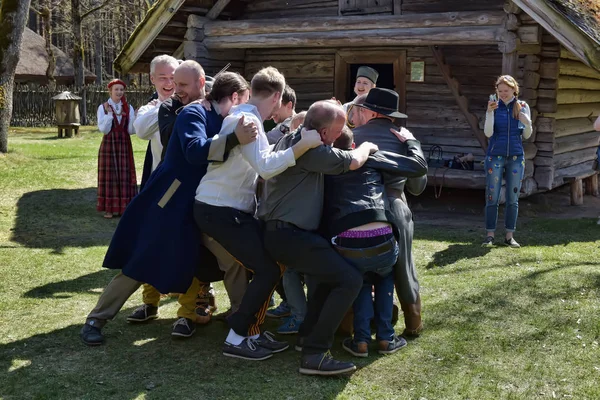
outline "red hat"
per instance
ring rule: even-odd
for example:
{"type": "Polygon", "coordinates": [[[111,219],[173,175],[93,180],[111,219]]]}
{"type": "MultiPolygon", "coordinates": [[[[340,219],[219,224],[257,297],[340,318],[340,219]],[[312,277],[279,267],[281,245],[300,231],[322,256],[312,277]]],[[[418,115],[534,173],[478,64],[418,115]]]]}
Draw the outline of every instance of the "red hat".
{"type": "Polygon", "coordinates": [[[110,81],[107,86],[109,90],[113,85],[117,84],[119,84],[121,85],[125,88],[128,86],[122,80],[118,79],[114,79],[110,81]]]}

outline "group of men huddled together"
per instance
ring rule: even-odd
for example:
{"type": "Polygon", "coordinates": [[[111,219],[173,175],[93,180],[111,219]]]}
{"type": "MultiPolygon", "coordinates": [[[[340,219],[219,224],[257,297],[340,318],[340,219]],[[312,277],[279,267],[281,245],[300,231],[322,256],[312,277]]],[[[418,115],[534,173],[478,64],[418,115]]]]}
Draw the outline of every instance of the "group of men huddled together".
{"type": "Polygon", "coordinates": [[[223,355],[250,360],[265,360],[290,346],[261,328],[274,290],[281,280],[293,317],[283,333],[299,332],[295,348],[302,352],[300,373],[311,375],[334,375],[355,370],[355,364],[334,359],[330,352],[335,333],[350,308],[354,311],[354,336],[343,340],[342,347],[355,356],[368,357],[372,319],[376,326],[377,351],[382,354],[392,354],[406,345],[406,339],[418,336],[422,330],[419,289],[411,253],[413,226],[403,187],[417,195],[425,188],[427,165],[419,143],[409,131],[395,123],[407,116],[398,112],[398,93],[375,87],[378,72],[368,67],[359,68],[355,90],[358,96],[351,104],[342,105],[333,99],[314,102],[303,116],[295,114],[295,95],[276,68],[266,67],[254,75],[250,84],[238,73],[222,72],[211,81],[210,93],[202,66],[193,61],[179,62],[169,56],[158,56],[151,63],[151,77],[159,98],[139,110],[135,123],[137,135],[150,140],[152,173],[124,212],[108,249],[102,266],[121,270],[104,290],[81,331],[81,339],[88,345],[100,345],[105,341],[101,330],[107,321],[114,318],[130,296],[144,283],[144,304],[127,318],[131,323],[156,318],[160,293],[180,293],[178,316],[172,335],[186,337],[193,335],[197,323],[207,321],[207,309],[197,307],[196,297],[206,283],[223,280],[232,307],[226,318],[230,328],[222,348],[223,355]],[[402,336],[396,335],[392,321],[394,286],[398,292],[406,326],[402,336]],[[272,118],[280,124],[265,134],[263,122],[272,118]],[[309,294],[305,300],[303,282],[309,294]]]}

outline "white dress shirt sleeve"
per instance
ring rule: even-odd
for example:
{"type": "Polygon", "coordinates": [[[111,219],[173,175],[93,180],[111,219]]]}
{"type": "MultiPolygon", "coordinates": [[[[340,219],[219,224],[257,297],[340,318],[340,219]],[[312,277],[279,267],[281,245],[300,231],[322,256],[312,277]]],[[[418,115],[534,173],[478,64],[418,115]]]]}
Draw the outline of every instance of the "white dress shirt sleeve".
{"type": "Polygon", "coordinates": [[[149,105],[142,106],[138,111],[137,116],[133,124],[135,131],[136,135],[141,139],[148,140],[153,139],[155,133],[159,131],[158,118],[159,104],[155,105],[147,104],[149,105]]]}
{"type": "Polygon", "coordinates": [[[493,134],[494,126],[494,111],[488,111],[490,112],[486,112],[485,119],[484,132],[486,137],[491,138],[493,134]]]}
{"type": "MultiPolygon", "coordinates": [[[[241,146],[241,153],[244,158],[263,179],[267,180],[281,173],[290,167],[295,165],[296,163],[292,147],[282,151],[272,152],[261,121],[253,114],[244,114],[247,122],[251,121],[255,123],[258,128],[258,133],[255,141],[241,146]]],[[[241,118],[241,114],[238,116],[241,118]]],[[[235,123],[237,124],[237,118],[235,123]]]]}
{"type": "Polygon", "coordinates": [[[106,135],[111,131],[113,119],[113,113],[109,111],[108,113],[104,113],[104,106],[100,105],[97,111],[97,117],[98,127],[99,131],[106,135]]]}
{"type": "Polygon", "coordinates": [[[128,133],[131,135],[135,134],[135,132],[134,123],[136,118],[135,111],[131,105],[129,105],[129,115],[128,128],[128,133]]]}

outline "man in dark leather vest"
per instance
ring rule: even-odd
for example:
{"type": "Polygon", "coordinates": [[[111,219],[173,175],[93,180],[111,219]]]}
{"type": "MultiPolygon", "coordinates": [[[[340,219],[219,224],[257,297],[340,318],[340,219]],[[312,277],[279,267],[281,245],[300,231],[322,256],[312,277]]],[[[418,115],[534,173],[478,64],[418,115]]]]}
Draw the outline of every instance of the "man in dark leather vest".
{"type": "MultiPolygon", "coordinates": [[[[421,301],[419,293],[419,284],[412,254],[412,244],[414,229],[411,212],[407,204],[404,192],[405,187],[412,195],[418,195],[425,189],[427,182],[427,176],[408,179],[404,177],[390,175],[385,177],[387,195],[394,224],[398,230],[399,257],[395,269],[395,282],[397,294],[400,300],[405,322],[405,329],[402,335],[408,338],[418,337],[423,329],[421,317],[421,301]]],[[[398,145],[398,141],[395,135],[390,132],[391,128],[397,128],[392,119],[385,116],[386,110],[378,109],[375,105],[380,103],[374,98],[387,95],[398,97],[397,93],[388,89],[374,88],[366,95],[357,97],[349,111],[349,121],[356,127],[353,131],[356,145],[368,141],[376,143],[381,151],[396,151],[398,145]]]]}

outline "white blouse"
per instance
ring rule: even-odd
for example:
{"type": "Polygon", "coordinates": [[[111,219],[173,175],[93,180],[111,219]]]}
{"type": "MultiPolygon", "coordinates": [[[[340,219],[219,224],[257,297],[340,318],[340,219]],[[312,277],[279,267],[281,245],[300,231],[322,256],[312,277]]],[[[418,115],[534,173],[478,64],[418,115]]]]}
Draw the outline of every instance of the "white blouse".
{"type": "Polygon", "coordinates": [[[155,104],[148,104],[139,108],[135,119],[134,126],[136,134],[138,137],[144,140],[150,140],[150,143],[153,160],[152,167],[152,172],[156,169],[161,160],[161,156],[163,148],[160,137],[158,121],[158,114],[161,102],[157,100],[155,104]]]}
{"type": "MultiPolygon", "coordinates": [[[[113,118],[113,114],[111,109],[108,113],[105,113],[103,104],[98,107],[97,114],[98,128],[104,135],[110,133],[112,126],[113,118]]],[[[129,104],[129,119],[128,123],[127,132],[131,135],[135,133],[134,124],[135,117],[135,113],[133,107],[129,104]]],[[[120,123],[122,118],[121,112],[122,108],[122,102],[115,103],[110,97],[107,102],[111,105],[118,115],[117,114],[117,119],[120,123]]]]}

